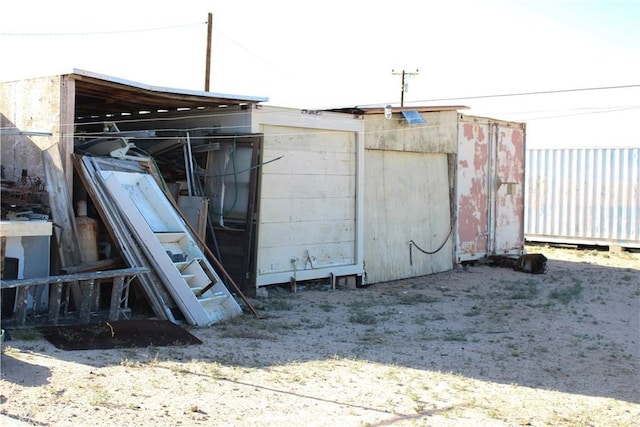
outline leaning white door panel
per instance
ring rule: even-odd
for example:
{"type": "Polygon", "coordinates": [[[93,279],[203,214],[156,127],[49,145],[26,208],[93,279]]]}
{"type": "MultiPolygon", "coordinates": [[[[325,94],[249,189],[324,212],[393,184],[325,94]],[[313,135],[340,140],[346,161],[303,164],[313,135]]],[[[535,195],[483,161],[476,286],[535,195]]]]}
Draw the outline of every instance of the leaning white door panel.
{"type": "Polygon", "coordinates": [[[240,314],[242,311],[198,246],[189,228],[168,200],[151,175],[125,172],[113,172],[109,171],[100,173],[106,187],[126,219],[130,230],[153,264],[158,274],[181,310],[189,324],[203,326],[240,314]]]}

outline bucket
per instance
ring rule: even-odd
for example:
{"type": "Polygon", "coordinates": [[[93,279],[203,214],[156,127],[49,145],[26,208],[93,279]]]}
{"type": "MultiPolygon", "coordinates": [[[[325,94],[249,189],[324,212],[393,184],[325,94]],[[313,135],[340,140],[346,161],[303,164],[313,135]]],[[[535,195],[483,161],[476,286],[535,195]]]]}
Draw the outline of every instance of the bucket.
{"type": "Polygon", "coordinates": [[[79,237],[79,244],[83,263],[91,263],[99,260],[99,256],[97,239],[98,233],[98,224],[96,220],[87,216],[87,212],[86,201],[79,201],[77,205],[77,214],[76,221],[79,237]]]}

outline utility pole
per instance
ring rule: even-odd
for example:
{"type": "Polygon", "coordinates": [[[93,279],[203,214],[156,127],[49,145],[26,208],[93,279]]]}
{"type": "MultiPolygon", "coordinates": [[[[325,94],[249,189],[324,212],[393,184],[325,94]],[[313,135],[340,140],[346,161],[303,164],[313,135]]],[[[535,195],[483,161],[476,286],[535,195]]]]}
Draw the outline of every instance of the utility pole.
{"type": "Polygon", "coordinates": [[[407,76],[411,77],[412,76],[418,75],[418,70],[417,68],[415,72],[405,72],[407,71],[403,70],[400,72],[396,72],[392,69],[392,75],[401,75],[402,77],[401,96],[401,100],[400,107],[403,107],[404,103],[404,94],[407,90],[408,83],[407,85],[405,82],[405,77],[407,76]]]}
{"type": "Polygon", "coordinates": [[[212,24],[212,13],[208,13],[207,28],[207,39],[206,56],[205,79],[205,86],[204,90],[208,92],[210,87],[210,76],[211,58],[212,24]]]}

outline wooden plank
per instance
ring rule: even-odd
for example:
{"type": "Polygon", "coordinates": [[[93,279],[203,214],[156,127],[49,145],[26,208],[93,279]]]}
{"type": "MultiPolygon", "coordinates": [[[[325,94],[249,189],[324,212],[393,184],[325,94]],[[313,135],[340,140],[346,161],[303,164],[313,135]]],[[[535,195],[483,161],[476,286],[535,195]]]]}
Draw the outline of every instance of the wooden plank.
{"type": "Polygon", "coordinates": [[[0,234],[3,237],[17,237],[40,236],[50,236],[52,233],[52,226],[51,222],[45,221],[38,221],[34,220],[28,221],[21,220],[19,221],[0,221],[0,234]]]}
{"type": "Polygon", "coordinates": [[[176,320],[170,310],[176,306],[169,307],[173,300],[160,279],[153,269],[150,262],[141,250],[133,237],[128,231],[126,224],[119,212],[110,200],[107,192],[99,183],[97,176],[97,169],[108,168],[141,172],[138,164],[134,162],[127,162],[110,159],[74,156],[73,157],[74,165],[85,187],[101,217],[113,241],[123,257],[130,266],[147,268],[149,272],[141,274],[137,278],[142,287],[146,298],[155,314],[161,319],[176,320]]]}
{"type": "Polygon", "coordinates": [[[5,276],[4,275],[4,263],[6,247],[6,237],[4,236],[0,236],[0,279],[5,276]]]}
{"type": "Polygon", "coordinates": [[[356,216],[356,202],[355,197],[334,197],[329,199],[317,197],[318,198],[269,199],[262,199],[260,207],[260,217],[263,223],[272,222],[286,222],[294,220],[302,220],[311,222],[320,221],[327,221],[350,220],[355,222],[356,216]]]}
{"type": "Polygon", "coordinates": [[[101,292],[102,279],[97,279],[94,284],[93,287],[93,295],[91,307],[92,310],[97,310],[100,308],[101,292]]]}
{"type": "Polygon", "coordinates": [[[69,283],[75,281],[99,280],[124,276],[135,276],[149,271],[149,268],[139,267],[134,268],[130,268],[114,270],[91,272],[84,272],[76,274],[51,276],[47,276],[36,278],[28,278],[9,280],[4,280],[0,281],[0,289],[4,289],[38,285],[60,283],[69,283]]]}
{"type": "Polygon", "coordinates": [[[261,249],[277,247],[285,247],[311,245],[319,245],[336,243],[351,242],[355,242],[355,229],[354,220],[345,220],[319,221],[302,221],[279,223],[262,223],[259,232],[261,249]]]}
{"type": "Polygon", "coordinates": [[[62,269],[65,273],[70,274],[95,271],[112,270],[124,267],[124,261],[119,257],[117,258],[110,258],[76,266],[68,267],[62,269]]]}
{"type": "Polygon", "coordinates": [[[73,189],[73,174],[72,155],[74,151],[76,105],[75,104],[75,80],[69,76],[62,76],[60,84],[60,151],[63,169],[66,182],[69,189],[73,189]]]}
{"type": "Polygon", "coordinates": [[[265,173],[274,174],[297,174],[302,173],[312,175],[355,175],[356,156],[355,151],[346,153],[324,152],[302,150],[298,149],[289,151],[284,150],[264,149],[264,159],[270,159],[281,158],[280,160],[273,162],[265,169],[265,173]]]}
{"type": "Polygon", "coordinates": [[[51,324],[57,324],[59,319],[59,315],[61,306],[62,292],[62,282],[53,284],[50,288],[49,301],[48,322],[51,324]]]}
{"type": "Polygon", "coordinates": [[[124,278],[125,277],[122,276],[114,278],[113,283],[110,303],[109,318],[107,318],[111,321],[115,321],[119,320],[121,299],[123,289],[124,285],[124,278]]]}
{"type": "Polygon", "coordinates": [[[58,145],[54,144],[47,149],[42,151],[42,157],[45,170],[47,187],[49,195],[49,203],[51,210],[52,219],[55,225],[54,230],[59,247],[58,248],[62,267],[72,266],[80,264],[82,261],[79,245],[78,233],[72,206],[72,201],[68,189],[58,145]]]}
{"type": "Polygon", "coordinates": [[[82,285],[82,297],[81,304],[79,312],[79,319],[81,323],[88,323],[90,318],[92,304],[93,302],[93,294],[95,282],[94,280],[86,280],[82,285]]]}
{"type": "Polygon", "coordinates": [[[26,318],[28,298],[28,293],[29,287],[22,287],[17,290],[17,295],[16,299],[17,305],[16,321],[18,325],[23,326],[26,322],[26,318]]]}
{"type": "MultiPolygon", "coordinates": [[[[263,174],[261,188],[261,200],[272,198],[277,199],[304,198],[327,198],[356,197],[356,176],[338,176],[308,175],[301,174],[291,175],[285,175],[263,174]]],[[[331,208],[328,204],[327,208],[331,208]]]]}
{"type": "Polygon", "coordinates": [[[356,256],[355,249],[355,241],[330,244],[328,243],[320,245],[297,245],[274,247],[262,250],[258,253],[257,266],[257,275],[277,273],[311,270],[316,270],[328,267],[349,265],[354,267],[354,271],[348,274],[358,274],[362,272],[354,265],[356,256]],[[312,258],[312,262],[307,261],[307,257],[312,258]]]}

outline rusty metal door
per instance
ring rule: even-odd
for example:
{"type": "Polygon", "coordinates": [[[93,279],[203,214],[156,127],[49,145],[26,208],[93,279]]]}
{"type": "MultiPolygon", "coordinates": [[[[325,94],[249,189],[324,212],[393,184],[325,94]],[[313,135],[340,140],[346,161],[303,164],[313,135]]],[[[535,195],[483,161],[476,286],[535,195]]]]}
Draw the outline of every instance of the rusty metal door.
{"type": "Polygon", "coordinates": [[[498,122],[492,124],[492,136],[495,155],[493,159],[491,191],[492,199],[490,205],[492,209],[489,248],[489,254],[496,255],[518,256],[522,254],[524,249],[524,194],[525,164],[524,153],[525,133],[523,124],[518,124],[498,122]]]}
{"type": "Polygon", "coordinates": [[[523,234],[524,214],[524,125],[519,123],[501,122],[488,119],[461,116],[458,127],[458,148],[456,169],[456,240],[455,259],[457,263],[476,260],[491,255],[517,255],[522,253],[524,240],[523,234]]]}

